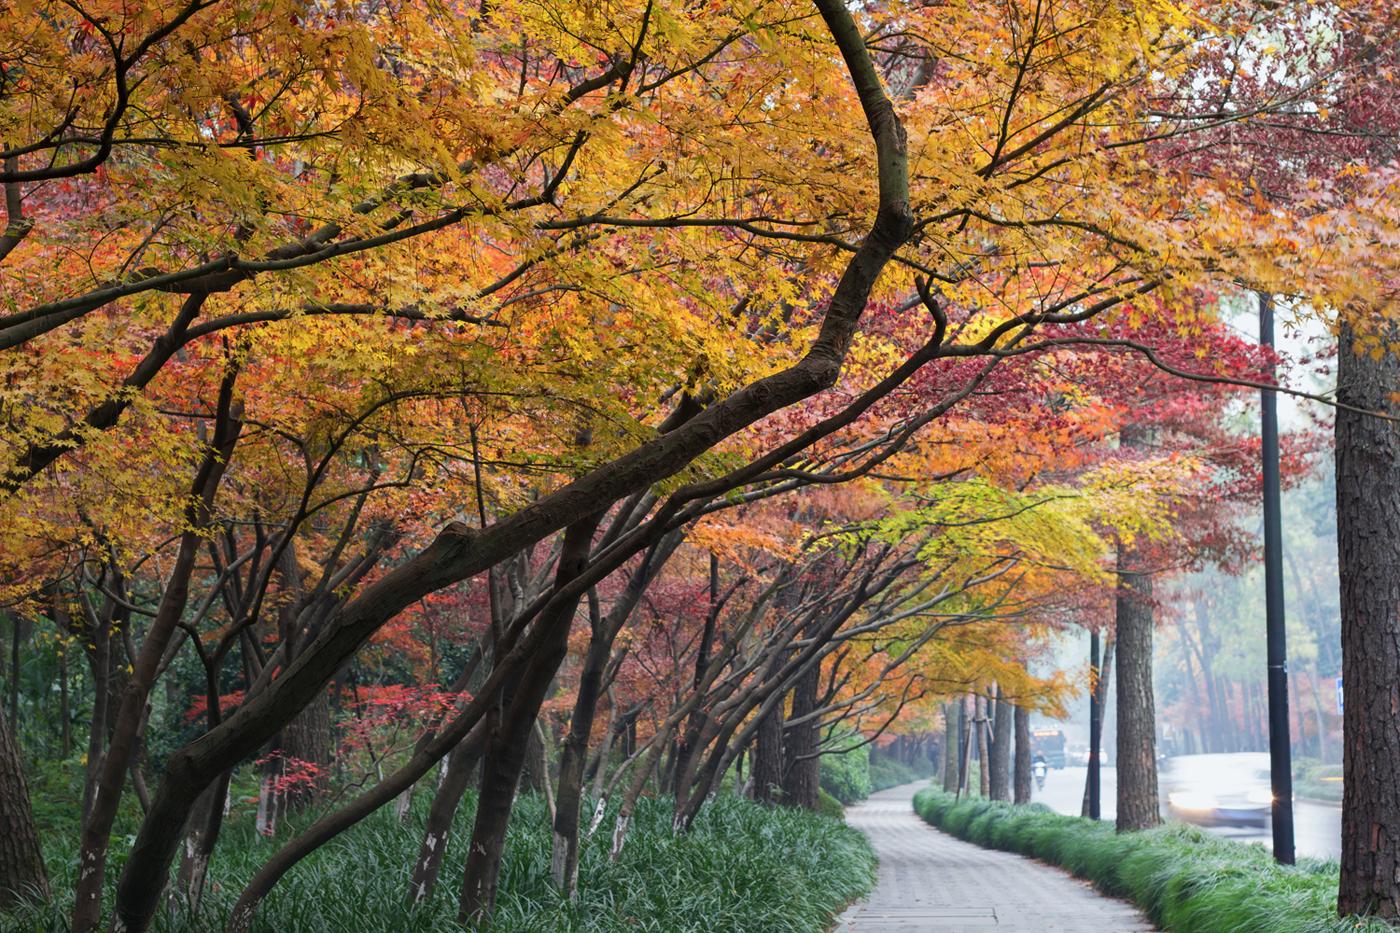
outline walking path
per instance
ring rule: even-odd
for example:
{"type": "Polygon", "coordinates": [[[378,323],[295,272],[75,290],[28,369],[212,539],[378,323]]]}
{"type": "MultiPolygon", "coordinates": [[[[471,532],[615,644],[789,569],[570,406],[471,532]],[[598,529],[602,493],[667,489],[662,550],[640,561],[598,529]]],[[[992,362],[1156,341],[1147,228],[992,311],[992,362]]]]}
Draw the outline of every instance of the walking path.
{"type": "Polygon", "coordinates": [[[969,933],[995,930],[1022,933],[1134,933],[1155,929],[1134,906],[1100,895],[1088,884],[1063,871],[1019,855],[986,849],[957,839],[924,823],[912,810],[912,798],[926,781],[880,792],[847,811],[847,822],[868,835],[880,859],[877,886],[870,899],[847,910],[838,921],[837,933],[969,933]]]}

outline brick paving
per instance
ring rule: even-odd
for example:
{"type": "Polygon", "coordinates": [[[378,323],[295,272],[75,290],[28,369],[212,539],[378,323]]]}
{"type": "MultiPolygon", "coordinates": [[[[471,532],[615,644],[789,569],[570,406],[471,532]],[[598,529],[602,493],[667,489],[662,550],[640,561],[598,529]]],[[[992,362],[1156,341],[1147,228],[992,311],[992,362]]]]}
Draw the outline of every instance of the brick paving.
{"type": "Polygon", "coordinates": [[[912,810],[912,797],[924,782],[875,793],[869,800],[847,810],[847,822],[867,833],[880,859],[877,887],[868,900],[847,910],[838,921],[836,933],[969,933],[994,930],[1021,933],[1138,933],[1155,929],[1133,905],[1100,895],[1091,886],[1061,870],[1015,854],[989,850],[957,839],[924,823],[912,810]]]}

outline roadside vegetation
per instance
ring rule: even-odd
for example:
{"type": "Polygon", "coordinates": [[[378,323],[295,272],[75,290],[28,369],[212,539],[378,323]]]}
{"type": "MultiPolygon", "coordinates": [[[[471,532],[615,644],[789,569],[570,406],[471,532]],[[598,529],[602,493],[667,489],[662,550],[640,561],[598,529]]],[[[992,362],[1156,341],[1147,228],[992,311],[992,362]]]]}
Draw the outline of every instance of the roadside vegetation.
{"type": "MultiPolygon", "coordinates": [[[[870,890],[876,860],[863,834],[831,818],[799,808],[765,806],[725,793],[702,808],[689,833],[676,835],[671,828],[672,800],[644,798],[635,812],[627,844],[618,862],[607,860],[614,813],[586,841],[581,858],[579,900],[571,904],[550,883],[550,833],[546,802],[538,793],[521,796],[511,826],[492,933],[615,931],[705,931],[723,929],[793,933],[824,930],[838,911],[870,890]]],[[[423,904],[409,905],[410,872],[423,835],[424,805],[400,823],[386,808],[313,854],[274,891],[257,915],[253,931],[332,930],[341,933],[459,931],[456,884],[440,884],[423,904]]],[[[260,837],[249,819],[228,827],[198,913],[172,905],[160,912],[154,929],[174,933],[221,932],[240,890],[270,853],[270,841],[260,837]]],[[[0,931],[66,930],[71,903],[57,899],[0,917],[0,931]]],[[[68,833],[48,833],[46,860],[57,890],[72,890],[78,855],[68,833]]],[[[474,794],[463,801],[448,848],[442,877],[460,877],[476,804],[474,794]]],[[[302,814],[294,822],[307,823],[317,814],[302,814]]]]}
{"type": "Polygon", "coordinates": [[[913,807],[923,820],[953,835],[982,846],[1020,853],[1057,865],[1093,883],[1102,893],[1134,901],[1158,927],[1173,933],[1392,933],[1393,928],[1379,921],[1336,916],[1337,862],[1303,858],[1293,867],[1277,865],[1264,847],[1221,839],[1189,825],[1175,824],[1145,831],[1117,834],[1112,824],[1057,814],[1038,804],[1020,806],[974,798],[957,799],[952,795],[930,787],[916,794],[913,807]]]}
{"type": "MultiPolygon", "coordinates": [[[[846,806],[865,799],[872,793],[910,783],[931,776],[935,769],[932,761],[925,755],[913,755],[907,760],[865,745],[847,752],[825,755],[821,758],[820,775],[820,787],[823,792],[846,806]]],[[[839,740],[831,744],[841,747],[839,740]]]]}

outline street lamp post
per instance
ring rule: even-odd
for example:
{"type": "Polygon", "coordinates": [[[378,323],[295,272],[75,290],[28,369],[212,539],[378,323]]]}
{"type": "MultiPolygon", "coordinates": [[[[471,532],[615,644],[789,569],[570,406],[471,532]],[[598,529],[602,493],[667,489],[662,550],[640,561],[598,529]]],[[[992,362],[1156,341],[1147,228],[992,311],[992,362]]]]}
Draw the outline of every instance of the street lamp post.
{"type": "MultiPolygon", "coordinates": [[[[1282,864],[1293,864],[1295,847],[1292,800],[1291,754],[1282,558],[1280,469],[1276,392],[1261,389],[1261,419],[1267,655],[1267,684],[1269,715],[1269,740],[1271,767],[1273,848],[1275,859],[1282,864]]],[[[1271,296],[1259,292],[1260,345],[1273,348],[1273,305],[1271,296]]]]}

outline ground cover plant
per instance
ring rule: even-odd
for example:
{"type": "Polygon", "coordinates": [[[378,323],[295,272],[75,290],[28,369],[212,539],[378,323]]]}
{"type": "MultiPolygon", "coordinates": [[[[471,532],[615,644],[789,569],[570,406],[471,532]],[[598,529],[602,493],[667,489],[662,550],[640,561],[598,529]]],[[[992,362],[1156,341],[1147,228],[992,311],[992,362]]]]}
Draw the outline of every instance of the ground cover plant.
{"type": "Polygon", "coordinates": [[[1264,847],[1217,838],[1196,827],[1175,824],[1140,832],[1116,834],[1112,824],[1057,814],[1041,805],[1015,805],[953,795],[930,787],[914,796],[914,810],[927,822],[974,844],[1030,856],[1054,864],[1092,882],[1102,893],[1136,902],[1153,922],[1170,933],[1379,933],[1393,929],[1382,922],[1336,916],[1337,862],[1303,858],[1293,867],[1277,865],[1264,847]]]}
{"type": "MultiPolygon", "coordinates": [[[[732,929],[786,933],[824,930],[837,911],[870,890],[876,860],[863,835],[838,821],[803,809],[767,807],[723,793],[701,810],[689,834],[672,832],[670,799],[647,798],[636,808],[626,850],[616,863],[606,857],[614,820],[607,818],[585,844],[580,864],[580,898],[571,904],[549,882],[550,831],[545,798],[532,793],[521,797],[512,824],[492,933],[535,931],[698,931],[732,929]]],[[[411,906],[406,898],[414,857],[423,836],[425,805],[400,823],[389,809],[382,811],[313,854],[278,887],[259,913],[252,929],[266,933],[308,931],[423,933],[462,929],[456,921],[457,895],[454,884],[440,884],[426,901],[411,906]]],[[[267,856],[270,842],[260,838],[249,820],[228,827],[224,845],[211,866],[208,888],[197,914],[172,904],[159,913],[155,929],[175,933],[221,932],[238,893],[267,856]]],[[[0,917],[0,931],[66,930],[70,903],[57,900],[0,917]]],[[[78,859],[69,834],[54,833],[45,859],[59,891],[74,880],[78,859]]],[[[460,876],[476,804],[474,794],[463,801],[445,861],[445,874],[460,876]]]]}

